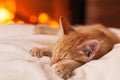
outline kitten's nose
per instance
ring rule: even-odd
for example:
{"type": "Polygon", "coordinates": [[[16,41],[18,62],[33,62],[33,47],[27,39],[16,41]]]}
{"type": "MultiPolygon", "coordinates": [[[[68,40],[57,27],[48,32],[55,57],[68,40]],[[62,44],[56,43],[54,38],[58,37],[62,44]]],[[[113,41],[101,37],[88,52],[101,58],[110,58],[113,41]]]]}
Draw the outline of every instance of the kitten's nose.
{"type": "Polygon", "coordinates": [[[51,66],[52,65],[60,61],[59,59],[55,59],[53,60],[52,58],[51,62],[51,66]]]}
{"type": "Polygon", "coordinates": [[[51,60],[51,64],[53,65],[53,64],[57,63],[57,61],[51,60]]]}

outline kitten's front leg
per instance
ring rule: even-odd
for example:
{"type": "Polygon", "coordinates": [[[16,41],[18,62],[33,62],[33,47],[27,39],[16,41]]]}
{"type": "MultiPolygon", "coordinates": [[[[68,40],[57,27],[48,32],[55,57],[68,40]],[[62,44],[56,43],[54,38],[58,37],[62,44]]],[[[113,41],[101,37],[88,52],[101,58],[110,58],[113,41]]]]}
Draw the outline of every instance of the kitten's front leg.
{"type": "Polygon", "coordinates": [[[55,69],[55,73],[61,77],[65,79],[69,78],[71,75],[73,70],[80,66],[81,64],[80,63],[73,60],[64,60],[62,61],[61,61],[53,65],[54,69],[55,69]]]}
{"type": "Polygon", "coordinates": [[[49,48],[40,48],[42,49],[38,48],[33,48],[30,50],[30,54],[33,56],[40,57],[44,56],[48,56],[51,57],[51,52],[49,48]]]}

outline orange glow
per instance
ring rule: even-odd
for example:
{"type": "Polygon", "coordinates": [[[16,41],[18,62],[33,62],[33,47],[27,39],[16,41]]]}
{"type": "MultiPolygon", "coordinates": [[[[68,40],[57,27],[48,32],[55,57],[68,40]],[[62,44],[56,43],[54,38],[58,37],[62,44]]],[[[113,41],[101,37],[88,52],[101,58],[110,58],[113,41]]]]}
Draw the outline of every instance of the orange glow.
{"type": "Polygon", "coordinates": [[[59,23],[56,21],[51,21],[50,24],[52,27],[57,28],[59,27],[59,23]]]}
{"type": "Polygon", "coordinates": [[[38,16],[35,14],[25,17],[27,18],[25,19],[21,17],[23,19],[19,19],[21,18],[15,14],[18,13],[19,13],[20,16],[20,14],[21,13],[17,12],[16,2],[15,1],[17,0],[0,0],[0,24],[23,24],[27,23],[34,24],[45,24],[49,25],[54,28],[59,28],[59,23],[50,16],[49,17],[49,13],[41,12],[43,13],[40,12],[38,16]],[[26,21],[23,21],[24,20],[26,21]]]}
{"type": "Polygon", "coordinates": [[[48,16],[48,14],[43,12],[44,13],[40,13],[38,17],[38,21],[41,25],[42,22],[42,24],[46,24],[51,26],[55,28],[58,28],[59,27],[59,23],[51,18],[52,17],[48,16]]]}
{"type": "Polygon", "coordinates": [[[24,24],[24,21],[18,20],[20,21],[15,22],[18,24],[24,24]]]}
{"type": "Polygon", "coordinates": [[[39,14],[38,18],[38,22],[41,23],[46,23],[47,22],[49,17],[48,16],[46,13],[43,13],[39,14]]]}
{"type": "Polygon", "coordinates": [[[8,21],[13,19],[14,18],[14,14],[10,12],[8,12],[10,11],[5,8],[0,8],[0,23],[4,23],[8,21]]]}
{"type": "Polygon", "coordinates": [[[16,22],[12,21],[7,21],[7,24],[14,24],[16,22]]]}
{"type": "Polygon", "coordinates": [[[9,10],[10,12],[15,13],[16,11],[16,4],[15,0],[0,0],[0,7],[3,7],[9,10]]]}
{"type": "Polygon", "coordinates": [[[29,20],[30,22],[35,23],[37,22],[37,17],[33,15],[31,16],[30,16],[29,20]]]}

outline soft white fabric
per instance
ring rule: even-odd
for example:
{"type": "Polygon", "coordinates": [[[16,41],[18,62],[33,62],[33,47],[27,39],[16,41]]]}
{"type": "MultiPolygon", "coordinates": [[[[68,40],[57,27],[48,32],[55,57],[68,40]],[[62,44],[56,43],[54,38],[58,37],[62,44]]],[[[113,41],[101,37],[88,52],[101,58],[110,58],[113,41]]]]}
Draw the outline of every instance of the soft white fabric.
{"type": "MultiPolygon", "coordinates": [[[[34,25],[1,25],[0,28],[0,80],[63,80],[55,74],[53,69],[50,65],[50,59],[47,57],[37,58],[33,57],[29,54],[29,50],[34,47],[40,47],[38,48],[45,47],[49,44],[51,44],[56,41],[58,37],[57,36],[45,35],[34,35],[33,31],[34,25]]],[[[68,79],[69,80],[120,80],[120,44],[117,44],[113,49],[113,50],[103,57],[101,59],[92,61],[86,64],[81,67],[77,68],[74,72],[75,75],[68,79]]],[[[119,29],[118,32],[120,31],[119,29]]]]}

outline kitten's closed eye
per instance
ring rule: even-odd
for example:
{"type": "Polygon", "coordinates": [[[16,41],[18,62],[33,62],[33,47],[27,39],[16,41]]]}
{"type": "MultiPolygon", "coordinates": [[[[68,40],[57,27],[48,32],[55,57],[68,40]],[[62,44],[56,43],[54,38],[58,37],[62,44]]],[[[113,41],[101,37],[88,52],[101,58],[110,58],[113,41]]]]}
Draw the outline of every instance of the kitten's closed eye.
{"type": "Polygon", "coordinates": [[[61,60],[68,59],[67,54],[67,52],[63,53],[65,54],[62,54],[61,59],[60,57],[61,60]]]}
{"type": "Polygon", "coordinates": [[[51,63],[54,64],[66,59],[68,59],[66,55],[67,55],[67,52],[63,52],[65,53],[61,53],[63,54],[59,57],[52,57],[51,59],[51,63]]]}

